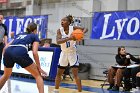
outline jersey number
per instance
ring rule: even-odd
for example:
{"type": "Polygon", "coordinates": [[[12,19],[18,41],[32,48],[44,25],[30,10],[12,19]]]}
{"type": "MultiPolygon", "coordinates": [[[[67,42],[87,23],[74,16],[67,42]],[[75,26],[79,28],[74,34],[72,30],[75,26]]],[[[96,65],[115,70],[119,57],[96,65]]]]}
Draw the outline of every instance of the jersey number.
{"type": "Polygon", "coordinates": [[[70,42],[66,42],[66,48],[70,47],[70,42]]]}

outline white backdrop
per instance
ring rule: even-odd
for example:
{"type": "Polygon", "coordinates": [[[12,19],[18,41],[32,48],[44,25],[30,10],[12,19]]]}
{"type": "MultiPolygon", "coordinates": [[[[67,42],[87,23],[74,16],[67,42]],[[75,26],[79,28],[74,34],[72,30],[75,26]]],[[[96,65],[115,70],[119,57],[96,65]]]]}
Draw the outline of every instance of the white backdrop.
{"type": "MultiPolygon", "coordinates": [[[[53,55],[53,51],[38,51],[41,68],[47,73],[48,77],[49,75],[50,69],[53,55]]],[[[26,69],[20,68],[22,67],[17,64],[15,64],[13,68],[13,72],[18,73],[19,73],[29,74],[30,73],[25,70],[26,69]]],[[[33,60],[34,61],[32,53],[32,51],[27,52],[29,53],[29,55],[33,60]]],[[[3,60],[2,59],[1,66],[1,70],[4,70],[3,60]]]]}

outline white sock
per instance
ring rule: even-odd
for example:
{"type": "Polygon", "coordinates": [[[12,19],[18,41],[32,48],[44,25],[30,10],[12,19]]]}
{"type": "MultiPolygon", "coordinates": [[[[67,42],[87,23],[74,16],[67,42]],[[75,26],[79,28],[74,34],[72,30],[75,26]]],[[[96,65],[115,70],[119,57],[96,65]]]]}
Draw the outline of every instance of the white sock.
{"type": "Polygon", "coordinates": [[[54,91],[59,91],[59,89],[54,89],[54,91]]]}

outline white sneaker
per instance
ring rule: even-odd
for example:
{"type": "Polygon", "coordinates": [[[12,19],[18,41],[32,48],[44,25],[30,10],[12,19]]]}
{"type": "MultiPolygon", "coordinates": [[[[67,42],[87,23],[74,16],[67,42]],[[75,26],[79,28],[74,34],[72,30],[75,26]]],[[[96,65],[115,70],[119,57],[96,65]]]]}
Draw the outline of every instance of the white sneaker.
{"type": "Polygon", "coordinates": [[[139,93],[140,90],[137,88],[131,88],[133,89],[129,92],[134,93],[139,93]]]}
{"type": "Polygon", "coordinates": [[[71,93],[82,93],[84,92],[80,92],[74,91],[71,93]]]}
{"type": "Polygon", "coordinates": [[[138,88],[137,88],[134,93],[140,93],[140,89],[138,88]]]}
{"type": "Polygon", "coordinates": [[[54,89],[52,93],[59,93],[59,90],[58,89],[54,89]]]}
{"type": "Polygon", "coordinates": [[[53,91],[50,93],[59,93],[59,91],[53,91]]]}

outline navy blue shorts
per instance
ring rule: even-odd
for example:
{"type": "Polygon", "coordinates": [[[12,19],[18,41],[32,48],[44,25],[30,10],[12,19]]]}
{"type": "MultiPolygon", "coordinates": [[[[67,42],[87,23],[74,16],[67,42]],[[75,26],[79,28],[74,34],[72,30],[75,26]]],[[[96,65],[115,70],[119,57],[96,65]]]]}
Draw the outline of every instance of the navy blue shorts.
{"type": "Polygon", "coordinates": [[[8,47],[5,52],[4,55],[3,62],[4,60],[4,66],[7,68],[12,68],[16,62],[18,64],[23,68],[24,68],[32,64],[33,62],[33,61],[29,56],[26,49],[23,47],[8,47]]]}

